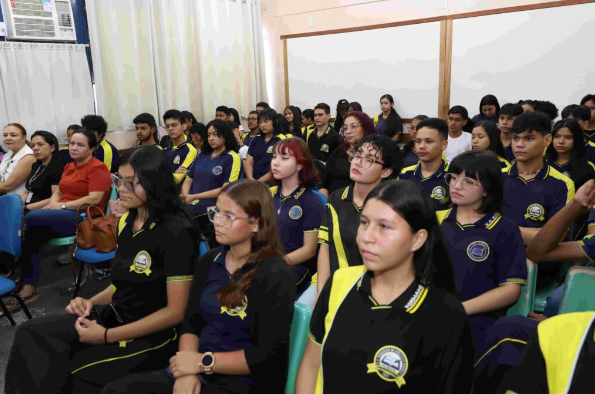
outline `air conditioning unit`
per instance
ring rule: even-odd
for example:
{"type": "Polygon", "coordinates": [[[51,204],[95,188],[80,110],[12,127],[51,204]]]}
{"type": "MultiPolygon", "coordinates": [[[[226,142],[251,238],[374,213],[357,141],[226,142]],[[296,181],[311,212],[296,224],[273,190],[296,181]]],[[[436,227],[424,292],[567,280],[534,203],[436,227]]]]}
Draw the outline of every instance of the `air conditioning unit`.
{"type": "Polygon", "coordinates": [[[7,40],[40,41],[76,42],[76,36],[75,27],[71,4],[70,0],[2,0],[2,9],[4,18],[7,28],[7,40]]]}

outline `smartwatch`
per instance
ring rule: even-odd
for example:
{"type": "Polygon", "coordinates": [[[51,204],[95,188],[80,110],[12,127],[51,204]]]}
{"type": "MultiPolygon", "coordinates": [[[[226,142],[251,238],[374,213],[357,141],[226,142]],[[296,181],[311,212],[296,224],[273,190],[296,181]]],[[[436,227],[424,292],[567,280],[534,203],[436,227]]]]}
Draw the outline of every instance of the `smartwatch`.
{"type": "Polygon", "coordinates": [[[61,207],[62,210],[65,210],[66,208],[66,204],[62,204],[61,207]]]}
{"type": "Polygon", "coordinates": [[[202,355],[201,360],[199,364],[200,367],[202,367],[203,372],[208,375],[213,374],[213,369],[212,371],[215,361],[214,354],[211,352],[207,352],[202,355]]]}

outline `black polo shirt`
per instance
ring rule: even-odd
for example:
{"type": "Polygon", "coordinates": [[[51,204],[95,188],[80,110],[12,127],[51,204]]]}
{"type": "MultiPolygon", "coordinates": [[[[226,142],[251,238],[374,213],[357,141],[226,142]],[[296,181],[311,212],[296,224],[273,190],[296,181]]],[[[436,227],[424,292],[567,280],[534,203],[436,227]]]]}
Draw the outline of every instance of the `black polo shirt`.
{"type": "Polygon", "coordinates": [[[330,272],[331,274],[340,268],[351,266],[363,265],[363,261],[357,245],[357,232],[359,225],[359,215],[363,207],[357,207],[353,200],[353,191],[354,183],[343,189],[337,190],[330,195],[326,206],[323,220],[319,232],[318,243],[328,245],[329,253],[330,272]]]}
{"type": "Polygon", "coordinates": [[[54,185],[59,185],[65,165],[60,153],[52,158],[50,162],[46,165],[42,165],[40,161],[36,161],[32,166],[32,168],[26,182],[26,189],[30,192],[26,202],[30,204],[49,199],[52,195],[51,187],[54,185]]]}
{"type": "Polygon", "coordinates": [[[318,137],[316,126],[306,137],[306,142],[314,158],[326,163],[328,160],[331,154],[339,145],[339,135],[332,126],[328,125],[326,130],[322,136],[318,137]]]}
{"type": "Polygon", "coordinates": [[[448,172],[448,165],[443,155],[442,163],[436,172],[429,177],[425,178],[422,174],[421,162],[419,162],[415,165],[403,168],[398,178],[401,180],[409,180],[419,183],[423,188],[429,192],[436,205],[436,209],[444,209],[444,206],[449,202],[448,185],[446,184],[445,177],[448,172]]]}
{"type": "Polygon", "coordinates": [[[371,278],[373,274],[361,266],[338,270],[326,284],[319,297],[313,313],[310,325],[310,339],[322,346],[321,367],[315,393],[470,393],[472,384],[473,372],[473,345],[467,316],[460,302],[451,294],[434,287],[425,287],[415,281],[396,299],[388,305],[380,305],[373,297],[371,291],[371,278]]]}
{"type": "Polygon", "coordinates": [[[327,189],[330,194],[336,190],[344,188],[348,186],[352,183],[350,176],[350,164],[348,154],[342,152],[342,151],[339,147],[331,154],[321,175],[322,184],[321,187],[327,189]]]}
{"type": "Polygon", "coordinates": [[[157,224],[149,218],[141,230],[135,232],[133,229],[134,213],[122,215],[119,226],[125,223],[118,237],[118,247],[112,263],[112,283],[115,289],[112,299],[117,311],[126,324],[143,318],[167,306],[168,299],[166,286],[168,282],[185,281],[192,281],[194,261],[198,255],[198,241],[194,239],[190,230],[181,226],[179,222],[173,219],[157,224]]]}

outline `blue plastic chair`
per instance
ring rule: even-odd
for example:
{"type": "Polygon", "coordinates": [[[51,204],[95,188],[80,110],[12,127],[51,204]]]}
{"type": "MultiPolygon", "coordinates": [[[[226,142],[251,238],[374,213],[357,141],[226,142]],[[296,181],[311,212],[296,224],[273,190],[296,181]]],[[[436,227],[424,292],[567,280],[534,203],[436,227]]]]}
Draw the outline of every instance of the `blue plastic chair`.
{"type": "Polygon", "coordinates": [[[327,207],[326,206],[328,199],[328,198],[318,191],[313,190],[313,192],[319,199],[323,205],[323,207],[327,207]]]}
{"type": "Polygon", "coordinates": [[[208,243],[206,241],[202,240],[199,244],[199,257],[201,257],[207,253],[209,249],[208,243]]]}
{"type": "Polygon", "coordinates": [[[312,313],[312,310],[306,306],[296,302],[294,305],[294,315],[290,333],[289,356],[289,366],[285,394],[294,394],[297,375],[308,340],[309,326],[312,313]]]}
{"type": "Polygon", "coordinates": [[[577,266],[569,268],[564,285],[563,294],[560,303],[558,314],[578,312],[595,311],[595,268],[577,266]]]}
{"type": "Polygon", "coordinates": [[[527,266],[527,279],[526,283],[522,288],[520,296],[517,302],[510,307],[507,312],[507,316],[521,315],[526,317],[529,313],[533,311],[535,302],[535,294],[537,275],[537,265],[528,259],[526,260],[527,266]]]}
{"type": "Polygon", "coordinates": [[[2,299],[4,297],[11,297],[17,300],[17,301],[26,315],[28,319],[32,319],[32,316],[29,311],[26,305],[22,299],[18,294],[13,292],[16,285],[12,280],[0,276],[0,307],[9,321],[12,326],[15,326],[16,324],[10,312],[4,303],[2,299]]]}

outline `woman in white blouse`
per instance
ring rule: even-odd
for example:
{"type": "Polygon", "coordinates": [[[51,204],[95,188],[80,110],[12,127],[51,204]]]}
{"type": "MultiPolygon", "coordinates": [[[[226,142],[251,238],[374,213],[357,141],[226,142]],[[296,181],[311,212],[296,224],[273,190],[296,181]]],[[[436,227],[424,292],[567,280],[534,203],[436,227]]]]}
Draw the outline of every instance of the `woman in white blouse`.
{"type": "Polygon", "coordinates": [[[3,143],[9,152],[5,154],[0,164],[0,195],[7,194],[14,194],[21,195],[25,189],[25,183],[35,160],[32,149],[27,144],[25,127],[17,123],[11,123],[4,128],[3,135],[3,143]]]}

